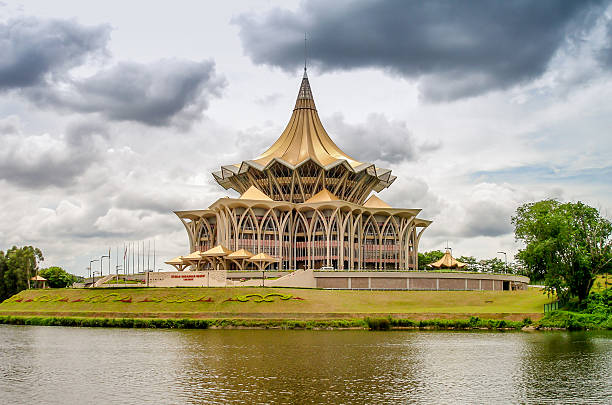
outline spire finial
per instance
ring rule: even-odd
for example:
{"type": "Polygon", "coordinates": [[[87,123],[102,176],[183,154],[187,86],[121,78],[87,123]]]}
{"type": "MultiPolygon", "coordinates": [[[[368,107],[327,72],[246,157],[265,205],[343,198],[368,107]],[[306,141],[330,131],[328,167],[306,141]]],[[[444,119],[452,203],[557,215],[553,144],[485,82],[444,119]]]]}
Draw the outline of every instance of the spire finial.
{"type": "Polygon", "coordinates": [[[304,77],[307,77],[307,35],[305,32],[304,37],[304,77]]]}

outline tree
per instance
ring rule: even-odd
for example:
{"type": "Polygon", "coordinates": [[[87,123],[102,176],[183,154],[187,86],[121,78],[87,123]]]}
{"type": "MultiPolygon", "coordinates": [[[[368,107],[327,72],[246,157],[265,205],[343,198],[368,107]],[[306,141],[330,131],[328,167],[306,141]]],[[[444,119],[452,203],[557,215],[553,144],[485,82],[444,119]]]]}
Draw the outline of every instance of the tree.
{"type": "Polygon", "coordinates": [[[478,262],[478,266],[481,272],[494,273],[506,273],[506,267],[504,262],[498,258],[492,258],[490,259],[483,259],[478,262]]]}
{"type": "Polygon", "coordinates": [[[469,271],[478,271],[479,269],[478,262],[476,258],[472,256],[462,256],[456,259],[458,260],[458,261],[466,264],[466,267],[462,270],[469,271]]]}
{"type": "Polygon", "coordinates": [[[548,292],[556,293],[559,298],[578,297],[579,302],[586,298],[597,275],[610,270],[612,266],[612,223],[601,216],[598,210],[580,202],[574,203],[561,203],[555,200],[545,200],[537,202],[525,204],[517,208],[516,215],[512,217],[512,222],[515,227],[515,240],[524,242],[525,248],[518,251],[517,258],[523,265],[531,278],[543,281],[548,292]]]}
{"type": "Polygon", "coordinates": [[[77,277],[73,275],[68,273],[60,267],[53,266],[48,268],[42,269],[39,271],[39,275],[45,278],[48,282],[50,287],[55,288],[63,288],[71,285],[77,281],[77,277]]]}
{"type": "Polygon", "coordinates": [[[419,269],[426,269],[428,264],[432,263],[442,258],[444,254],[443,252],[439,250],[434,250],[436,251],[431,251],[422,253],[418,253],[418,265],[419,269]]]}
{"type": "Polygon", "coordinates": [[[5,253],[0,250],[0,301],[4,300],[28,287],[29,279],[35,275],[38,268],[38,262],[45,260],[40,249],[30,246],[25,246],[21,248],[14,246],[5,253]]]}

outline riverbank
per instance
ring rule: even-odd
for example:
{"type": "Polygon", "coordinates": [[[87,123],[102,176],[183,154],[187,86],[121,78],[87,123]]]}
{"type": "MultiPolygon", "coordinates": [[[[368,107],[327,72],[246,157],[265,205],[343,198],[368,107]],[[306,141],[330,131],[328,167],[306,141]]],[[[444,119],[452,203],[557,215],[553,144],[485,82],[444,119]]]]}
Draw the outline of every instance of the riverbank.
{"type": "Polygon", "coordinates": [[[521,321],[525,318],[536,320],[542,317],[543,304],[550,302],[549,298],[538,290],[516,291],[359,291],[255,287],[251,288],[150,288],[25,290],[0,304],[0,315],[30,317],[109,318],[209,319],[283,319],[304,321],[379,318],[389,317],[417,321],[438,319],[447,320],[464,320],[473,317],[511,321],[521,321]]]}
{"type": "Polygon", "coordinates": [[[328,329],[519,329],[541,318],[543,305],[551,301],[538,290],[516,291],[356,291],[258,287],[254,288],[167,288],[69,289],[33,290],[23,291],[0,304],[0,323],[31,325],[149,328],[186,328],[190,329],[229,328],[328,329]]]}
{"type": "Polygon", "coordinates": [[[98,318],[22,316],[0,316],[0,324],[47,326],[140,328],[195,329],[207,329],[211,328],[226,329],[299,329],[325,330],[330,329],[361,329],[378,330],[407,329],[448,330],[519,330],[533,323],[528,318],[522,321],[511,321],[495,319],[481,319],[477,317],[472,317],[468,319],[433,319],[417,321],[408,319],[387,317],[383,318],[302,320],[282,319],[172,319],[146,318],[98,318]]]}

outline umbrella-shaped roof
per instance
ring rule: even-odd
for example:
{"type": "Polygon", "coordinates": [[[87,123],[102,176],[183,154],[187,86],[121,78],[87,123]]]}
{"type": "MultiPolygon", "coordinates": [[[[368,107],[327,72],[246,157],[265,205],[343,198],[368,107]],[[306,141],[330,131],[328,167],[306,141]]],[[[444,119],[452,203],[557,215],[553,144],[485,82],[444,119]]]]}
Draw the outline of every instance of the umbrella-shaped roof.
{"type": "Polygon", "coordinates": [[[466,264],[458,261],[452,257],[450,249],[446,249],[443,257],[439,260],[435,262],[427,265],[434,268],[465,268],[466,264]]]}
{"type": "Polygon", "coordinates": [[[254,200],[273,201],[273,200],[257,188],[254,186],[250,186],[240,197],[240,199],[254,200]]]}
{"type": "Polygon", "coordinates": [[[186,256],[183,256],[182,259],[188,261],[197,261],[202,260],[201,253],[200,251],[194,251],[194,252],[186,256]]]}
{"type": "Polygon", "coordinates": [[[305,202],[306,203],[326,202],[333,201],[339,201],[339,198],[325,188],[323,188],[323,189],[314,195],[305,202]]]}
{"type": "Polygon", "coordinates": [[[260,253],[255,255],[248,259],[246,260],[253,262],[269,262],[278,261],[278,259],[271,256],[265,253],[260,253]]]}
{"type": "Polygon", "coordinates": [[[222,245],[218,245],[200,254],[203,256],[209,256],[207,257],[214,256],[226,256],[233,252],[222,245]]]}
{"type": "Polygon", "coordinates": [[[178,256],[174,258],[164,262],[167,264],[174,265],[179,264],[183,264],[184,261],[183,260],[184,257],[182,256],[178,256]]]}
{"type": "Polygon", "coordinates": [[[35,276],[30,279],[33,281],[47,281],[47,279],[42,277],[38,275],[35,276]]]}
{"type": "Polygon", "coordinates": [[[227,258],[232,259],[246,259],[250,258],[254,256],[254,254],[249,251],[245,249],[238,249],[240,250],[234,252],[227,255],[227,258]]]}
{"type": "Polygon", "coordinates": [[[381,199],[375,195],[371,195],[370,198],[367,199],[363,205],[364,207],[373,208],[391,208],[391,206],[381,199]]]}

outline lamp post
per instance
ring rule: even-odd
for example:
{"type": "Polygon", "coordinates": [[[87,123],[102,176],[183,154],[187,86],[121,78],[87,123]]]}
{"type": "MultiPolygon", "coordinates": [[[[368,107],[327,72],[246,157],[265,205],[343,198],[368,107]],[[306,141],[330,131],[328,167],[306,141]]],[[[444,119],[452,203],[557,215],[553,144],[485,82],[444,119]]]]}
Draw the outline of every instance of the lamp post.
{"type": "Polygon", "coordinates": [[[108,258],[109,260],[109,265],[110,263],[110,255],[104,255],[100,257],[100,275],[102,278],[102,270],[103,258],[108,258]]]}
{"type": "Polygon", "coordinates": [[[508,273],[507,260],[507,253],[502,251],[496,252],[499,254],[504,254],[505,260],[505,271],[506,275],[508,273]]]}
{"type": "Polygon", "coordinates": [[[90,275],[92,279],[92,287],[93,287],[95,283],[94,272],[92,270],[92,263],[95,262],[96,262],[100,259],[93,259],[95,260],[90,260],[90,264],[89,268],[90,272],[90,275]]]}

